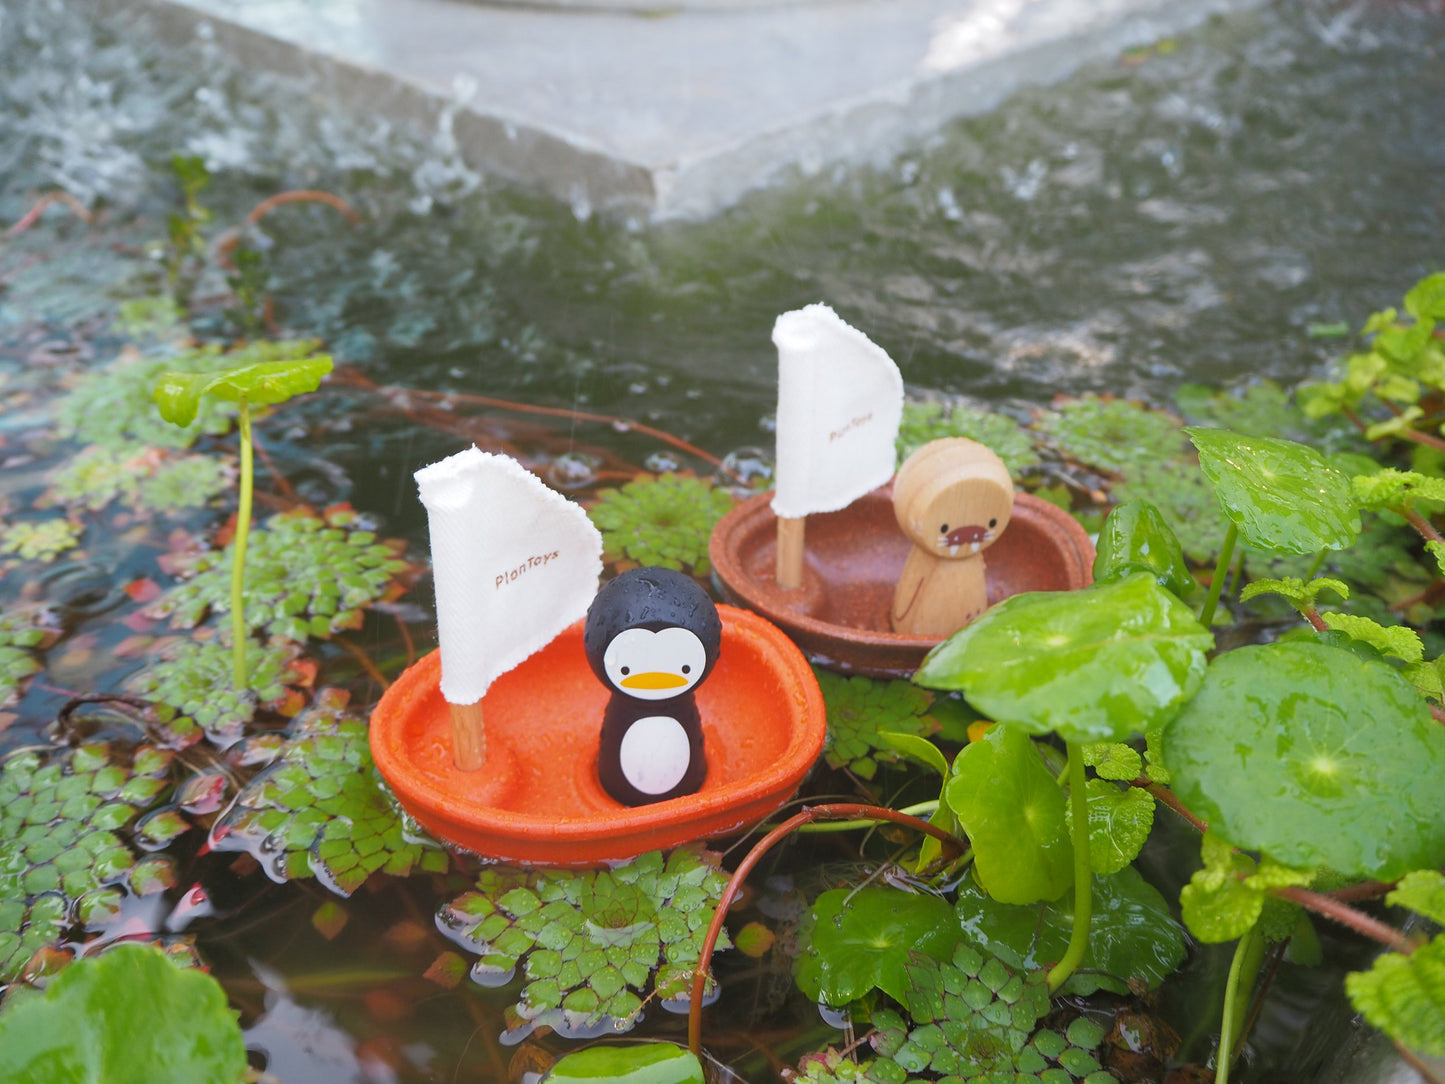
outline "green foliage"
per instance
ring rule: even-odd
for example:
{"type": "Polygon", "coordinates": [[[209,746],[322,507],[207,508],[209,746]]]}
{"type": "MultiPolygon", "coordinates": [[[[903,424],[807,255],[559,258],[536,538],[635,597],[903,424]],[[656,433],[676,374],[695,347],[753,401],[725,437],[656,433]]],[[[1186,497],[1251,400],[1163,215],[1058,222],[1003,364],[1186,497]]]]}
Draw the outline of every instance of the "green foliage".
{"type": "Polygon", "coordinates": [[[92,743],[53,753],[27,749],[8,756],[0,767],[0,983],[14,980],[35,952],[57,940],[69,924],[71,906],[103,925],[106,910],[96,904],[128,880],[141,895],[154,890],[155,870],[136,875],[136,858],[121,836],[145,810],[153,808],[169,789],[170,753],[146,745],[123,751],[104,743],[92,743]]]}
{"type": "Polygon", "coordinates": [[[896,762],[899,754],[898,746],[881,732],[902,733],[922,738],[937,731],[940,725],[927,712],[934,699],[931,694],[906,681],[881,681],[859,676],[846,677],[815,668],[815,673],[824,697],[828,728],[824,754],[830,768],[845,767],[860,778],[873,779],[880,761],[896,762]]]}
{"type": "MultiPolygon", "coordinates": [[[[1184,931],[1171,916],[1168,902],[1131,867],[1112,876],[1094,878],[1088,947],[1083,962],[1062,988],[1065,993],[1087,994],[1101,988],[1125,995],[1131,979],[1154,988],[1177,968],[1185,956],[1184,931]]],[[[1062,958],[1068,944],[1074,923],[1074,897],[1070,892],[1055,901],[1019,906],[997,902],[975,884],[967,882],[960,887],[956,907],[966,940],[982,951],[995,956],[1017,970],[1034,971],[1062,958]]]]}
{"type": "Polygon", "coordinates": [[[1343,450],[1362,446],[1358,432],[1342,418],[1313,419],[1308,417],[1293,401],[1292,393],[1272,380],[1254,381],[1241,388],[1219,391],[1198,384],[1184,384],[1174,394],[1176,404],[1189,421],[1229,430],[1249,436],[1274,437],[1310,443],[1327,451],[1343,450]]]}
{"type": "Polygon", "coordinates": [[[619,1031],[635,1025],[651,974],[653,996],[676,999],[687,994],[705,934],[727,879],[717,868],[718,856],[695,847],[683,847],[666,856],[652,851],[611,869],[591,871],[483,869],[475,888],[443,907],[438,922],[459,943],[480,956],[479,968],[487,975],[506,975],[522,965],[527,980],[517,1010],[522,1018],[564,1029],[589,1027],[608,1017],[619,1031]]]}
{"type": "Polygon", "coordinates": [[[1139,752],[1130,746],[1122,743],[1097,743],[1084,746],[1083,752],[1085,764],[1094,768],[1099,778],[1109,780],[1129,782],[1143,774],[1143,759],[1139,752]]]}
{"type": "Polygon", "coordinates": [[[1192,561],[1204,563],[1212,559],[1220,550],[1225,535],[1226,525],[1210,484],[1190,457],[1181,452],[1173,458],[1145,460],[1130,466],[1128,474],[1110,490],[1113,500],[1126,503],[1144,501],[1156,506],[1175,534],[1185,555],[1192,561]]]}
{"type": "MultiPolygon", "coordinates": [[[[303,509],[278,514],[250,536],[246,557],[245,614],[249,626],[272,636],[301,642],[310,637],[326,638],[339,630],[359,627],[364,607],[397,595],[403,589],[400,577],[413,567],[399,556],[401,543],[377,541],[374,532],[352,528],[356,514],[346,507],[335,507],[318,516],[303,509]]],[[[169,617],[172,627],[193,628],[209,614],[230,612],[232,544],[223,552],[209,551],[180,559],[177,571],[192,578],[162,595],[146,612],[153,617],[169,617]]]]}
{"type": "Polygon", "coordinates": [[[1345,599],[1350,598],[1350,587],[1340,579],[1331,577],[1317,577],[1307,583],[1299,577],[1288,577],[1280,579],[1259,579],[1245,586],[1240,595],[1241,603],[1266,594],[1278,594],[1300,610],[1314,606],[1318,595],[1326,589],[1345,599]]]}
{"type": "Polygon", "coordinates": [[[107,446],[93,445],[64,463],[53,475],[47,501],[97,511],[118,498],[142,512],[172,512],[203,507],[234,483],[234,467],[228,460],[203,456],[176,456],[139,444],[107,446]]]}
{"type": "MultiPolygon", "coordinates": [[[[1132,787],[1121,787],[1100,778],[1086,782],[1087,806],[1089,829],[1090,869],[1097,874],[1106,875],[1118,872],[1131,864],[1138,855],[1152,830],[1154,815],[1154,799],[1145,791],[1132,787]]],[[[1072,808],[1065,806],[1065,821],[1072,828],[1072,808]]]]}
{"type": "Polygon", "coordinates": [[[1197,593],[1197,585],[1187,568],[1179,541],[1157,508],[1147,501],[1131,501],[1118,506],[1109,514],[1099,534],[1093,576],[1096,582],[1110,582],[1138,572],[1150,573],[1159,585],[1184,600],[1197,593]]]}
{"type": "Polygon", "coordinates": [[[1425,916],[1435,923],[1445,925],[1445,876],[1436,870],[1420,870],[1407,873],[1386,897],[1386,902],[1392,905],[1405,907],[1425,916]]]}
{"type": "Polygon", "coordinates": [[[12,1084],[154,1084],[161,1081],[204,1081],[210,1084],[239,1084],[248,1069],[242,1032],[218,981],[198,969],[181,967],[157,947],[122,943],[97,956],[73,962],[40,993],[9,998],[0,1012],[0,1077],[12,1084]]]}
{"type": "Polygon", "coordinates": [[[1368,475],[1355,475],[1351,479],[1354,496],[1362,507],[1378,510],[1387,509],[1412,508],[1419,504],[1439,506],[1445,504],[1445,478],[1427,476],[1414,471],[1403,471],[1385,468],[1368,475]]]}
{"type": "Polygon", "coordinates": [[[886,1059],[869,1060],[861,1063],[835,1049],[830,1049],[806,1055],[799,1061],[797,1070],[792,1077],[793,1084],[904,1084],[909,1079],[907,1072],[894,1062],[886,1059]]]}
{"type": "Polygon", "coordinates": [[[35,614],[22,611],[0,612],[0,709],[5,707],[17,700],[25,681],[41,669],[41,664],[31,650],[42,644],[46,633],[38,626],[35,614]]]}
{"type": "Polygon", "coordinates": [[[1345,984],[1350,1000],[1372,1025],[1402,1044],[1432,1056],[1445,1056],[1445,936],[1438,936],[1409,955],[1387,953],[1380,956],[1369,971],[1347,974],[1345,984]]]}
{"type": "Polygon", "coordinates": [[[625,557],[642,565],[654,565],[704,576],[710,571],[707,547],[712,528],[734,503],[732,495],[702,479],[672,472],[654,477],[643,475],[619,487],[600,490],[597,503],[587,512],[602,534],[605,552],[613,561],[625,557]]]}
{"type": "Polygon", "coordinates": [[[210,176],[202,157],[175,155],[172,159],[172,169],[181,188],[183,204],[180,210],[171,212],[169,216],[167,241],[160,251],[166,274],[166,286],[176,306],[183,310],[189,306],[191,295],[206,264],[207,250],[203,229],[211,220],[210,212],[199,203],[198,194],[210,184],[210,176]]]}
{"type": "Polygon", "coordinates": [[[1189,609],[1145,572],[1073,592],[1041,592],[1013,596],[932,650],[913,680],[928,687],[961,690],[974,706],[1001,722],[1018,725],[1033,733],[1055,732],[1069,742],[1121,740],[1171,716],[1197,689],[1204,672],[1205,653],[1214,643],[1189,609]]]}
{"type": "Polygon", "coordinates": [[[1243,543],[1257,549],[1303,555],[1350,546],[1360,532],[1360,523],[1349,477],[1309,446],[1275,438],[1242,436],[1227,430],[1192,427],[1185,430],[1199,452],[1201,470],[1212,484],[1222,510],[1238,529],[1243,543]]]}
{"type": "Polygon", "coordinates": [[[1386,627],[1366,617],[1328,611],[1320,616],[1332,630],[1341,631],[1355,640],[1368,644],[1384,655],[1396,657],[1408,663],[1420,663],[1423,659],[1423,644],[1419,635],[1412,629],[1402,626],[1386,627]]]}
{"type": "Polygon", "coordinates": [[[984,444],[1003,460],[1011,475],[1016,478],[1025,470],[1040,462],[1031,437],[1015,420],[1003,414],[979,410],[959,403],[946,404],[937,401],[905,402],[896,442],[897,454],[900,463],[924,444],[937,439],[963,436],[984,444]]]}
{"type": "Polygon", "coordinates": [[[940,897],[883,886],[866,886],[853,890],[842,888],[826,891],[815,900],[799,931],[803,949],[796,962],[795,975],[798,986],[810,1000],[841,1007],[879,988],[902,1003],[909,995],[909,960],[918,953],[945,959],[957,941],[957,928],[952,907],[940,897]]]}
{"type": "Polygon", "coordinates": [[[52,518],[40,521],[20,520],[12,523],[0,531],[0,554],[17,556],[23,560],[34,560],[43,563],[53,562],[62,554],[76,547],[84,530],[83,525],[64,518],[52,518]]]}
{"type": "MultiPolygon", "coordinates": [[[[236,410],[228,404],[208,401],[200,410],[198,424],[184,429],[171,425],[158,416],[151,395],[152,386],[166,369],[200,373],[214,372],[232,363],[219,347],[209,346],[170,355],[163,353],[152,356],[126,351],[107,367],[85,374],[68,395],[56,403],[57,435],[125,452],[139,445],[172,449],[188,449],[200,436],[225,434],[233,424],[236,410]]],[[[280,343],[268,347],[280,351],[313,345],[280,343]]],[[[259,349],[259,345],[246,348],[247,352],[259,349]]]]}
{"type": "Polygon", "coordinates": [[[695,1055],[670,1043],[651,1042],[624,1046],[610,1046],[601,1044],[566,1054],[555,1063],[545,1078],[546,1084],[578,1084],[588,1081],[610,1084],[704,1084],[703,1067],[695,1055]]]}
{"type": "Polygon", "coordinates": [[[1434,335],[1436,323],[1445,317],[1439,297],[1445,292],[1445,274],[1434,274],[1420,281],[1405,295],[1404,308],[1411,320],[1405,323],[1393,307],[1371,314],[1361,332],[1368,340],[1368,349],[1345,358],[1339,380],[1301,387],[1298,397],[1302,409],[1311,419],[1344,412],[1361,412],[1382,403],[1403,405],[1403,412],[1387,414],[1385,424],[1372,428],[1371,438],[1397,434],[1424,415],[1416,406],[1426,392],[1445,390],[1445,346],[1434,335]]]}
{"type": "Polygon", "coordinates": [[[177,714],[167,723],[173,732],[185,736],[198,727],[220,745],[230,745],[240,738],[245,725],[253,718],[258,704],[272,703],[285,697],[287,684],[299,679],[291,669],[299,654],[295,645],[277,640],[248,654],[249,693],[235,691],[230,682],[232,659],[230,646],[218,638],[203,640],[176,638],[162,645],[151,664],[125,681],[127,690],[170,707],[177,714]]]}
{"type": "Polygon", "coordinates": [[[367,721],[344,712],[345,697],[329,691],[297,719],[275,762],[248,782],[212,831],[212,848],[219,850],[247,849],[261,859],[268,874],[278,881],[313,876],[342,896],[350,896],[376,872],[406,877],[413,869],[444,873],[448,865],[447,853],[424,839],[405,819],[376,774],[370,754],[367,721]]]}
{"type": "Polygon", "coordinates": [[[289,356],[279,360],[240,360],[246,352],[239,351],[229,356],[236,363],[222,370],[200,373],[184,370],[167,370],[159,376],[152,392],[152,397],[163,418],[174,425],[187,427],[195,420],[202,400],[210,397],[233,403],[246,402],[253,406],[280,404],[298,395],[316,390],[324,376],[331,372],[333,365],[329,355],[289,356]]]}
{"type": "Polygon", "coordinates": [[[1167,728],[1165,756],[1179,798],[1227,841],[1296,867],[1327,867],[1351,876],[1390,879],[1412,869],[1445,865],[1445,790],[1436,782],[1445,767],[1445,733],[1413,688],[1387,665],[1329,645],[1305,642],[1284,642],[1236,649],[1213,660],[1199,693],[1167,728]]]}
{"type": "Polygon", "coordinates": [[[1259,920],[1268,899],[1268,888],[1292,885],[1309,885],[1314,872],[1285,866],[1266,858],[1259,862],[1237,851],[1212,830],[1206,833],[1201,844],[1203,866],[1181,890],[1182,916],[1191,933],[1205,943],[1232,941],[1244,936],[1259,920]]]}
{"type": "Polygon", "coordinates": [[[1140,465],[1150,461],[1167,460],[1182,454],[1186,447],[1178,422],[1169,416],[1127,400],[1091,396],[1063,402],[1037,419],[1034,429],[1049,436],[1059,452],[1069,459],[1100,470],[1129,477],[1140,465]]]}
{"type": "Polygon", "coordinates": [[[1102,1070],[1095,1054],[1104,1037],[1104,1029],[1082,1017],[1073,1021],[1065,1032],[1038,1028],[1038,1022],[1049,1010],[1049,997],[1042,973],[1017,974],[1000,961],[962,944],[947,963],[916,954],[909,963],[910,988],[904,1002],[912,1025],[897,1013],[887,1009],[874,1015],[875,1032],[870,1041],[875,1051],[908,1074],[934,1073],[949,1081],[1067,1084],[1075,1079],[1097,1084],[1116,1079],[1102,1070]]]}
{"type": "Polygon", "coordinates": [[[1073,851],[1065,821],[1065,799],[1053,777],[1036,752],[1032,741],[1018,728],[996,725],[981,740],[970,743],[958,754],[943,792],[950,808],[968,836],[974,852],[974,872],[991,896],[1006,903],[1026,904],[1058,897],[1073,883],[1073,851]]]}

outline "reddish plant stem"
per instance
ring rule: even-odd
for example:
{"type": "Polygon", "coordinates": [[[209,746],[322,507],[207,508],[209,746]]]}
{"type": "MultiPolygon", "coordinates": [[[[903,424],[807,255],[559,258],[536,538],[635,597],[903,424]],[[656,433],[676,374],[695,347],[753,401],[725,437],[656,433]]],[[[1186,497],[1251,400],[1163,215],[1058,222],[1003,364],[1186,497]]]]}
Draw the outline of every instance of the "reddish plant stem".
{"type": "Polygon", "coordinates": [[[415,643],[406,622],[398,612],[394,616],[397,627],[406,650],[407,666],[411,666],[416,660],[415,643]]]}
{"type": "Polygon", "coordinates": [[[252,445],[255,453],[265,466],[273,481],[280,490],[284,499],[291,504],[305,504],[300,499],[284,475],[279,469],[253,431],[252,436],[252,445]]]}
{"type": "Polygon", "coordinates": [[[359,645],[340,635],[336,635],[332,639],[341,646],[356,659],[358,663],[371,679],[376,682],[384,692],[390,684],[374,662],[359,645]]]}
{"type": "Polygon", "coordinates": [[[1417,510],[1407,505],[1401,505],[1394,510],[1403,516],[1420,535],[1428,541],[1445,542],[1445,537],[1424,517],[1417,510]]]}
{"type": "Polygon", "coordinates": [[[1397,1040],[1392,1041],[1401,1058],[1420,1075],[1425,1084],[1445,1084],[1421,1058],[1397,1040]]]}
{"type": "Polygon", "coordinates": [[[1202,833],[1208,831],[1208,825],[1186,808],[1170,790],[1141,776],[1132,781],[1131,785],[1144,789],[1160,802],[1168,807],[1202,833]]]}
{"type": "Polygon", "coordinates": [[[1376,881],[1367,881],[1341,888],[1324,894],[1343,903],[1378,898],[1387,894],[1394,889],[1395,884],[1376,881]]]}
{"type": "Polygon", "coordinates": [[[1320,614],[1317,608],[1313,606],[1309,606],[1300,611],[1316,631],[1322,633],[1329,631],[1329,627],[1320,614]]]}
{"type": "Polygon", "coordinates": [[[1359,911],[1330,896],[1314,892],[1299,886],[1284,886],[1270,889],[1271,894],[1294,903],[1334,921],[1407,956],[1417,948],[1415,942],[1393,927],[1359,911]]]}
{"type": "Polygon", "coordinates": [[[934,837],[960,854],[968,847],[963,840],[921,819],[884,807],[855,803],[832,803],[804,808],[768,833],[754,845],[741,861],[722,892],[701,948],[692,983],[689,1008],[689,1047],[694,1056],[701,1058],[701,1014],[703,997],[711,958],[721,933],[727,912],[740,891],[747,876],[766,853],[800,826],[820,820],[841,819],[870,819],[885,820],[907,826],[934,837]]]}
{"type": "Polygon", "coordinates": [[[360,214],[343,199],[331,193],[320,190],[290,190],[272,195],[257,205],[244,219],[244,225],[254,226],[272,210],[283,205],[305,202],[318,202],[333,207],[347,218],[349,224],[355,226],[360,222],[360,214]]]}
{"type": "Polygon", "coordinates": [[[1407,428],[1395,434],[1402,439],[1428,447],[1440,450],[1445,450],[1445,439],[1433,435],[1413,428],[1407,428]]]}
{"type": "Polygon", "coordinates": [[[87,224],[94,222],[94,215],[67,192],[57,190],[42,196],[23,217],[5,231],[4,238],[11,239],[25,232],[37,222],[48,207],[57,202],[63,203],[87,224]]]}

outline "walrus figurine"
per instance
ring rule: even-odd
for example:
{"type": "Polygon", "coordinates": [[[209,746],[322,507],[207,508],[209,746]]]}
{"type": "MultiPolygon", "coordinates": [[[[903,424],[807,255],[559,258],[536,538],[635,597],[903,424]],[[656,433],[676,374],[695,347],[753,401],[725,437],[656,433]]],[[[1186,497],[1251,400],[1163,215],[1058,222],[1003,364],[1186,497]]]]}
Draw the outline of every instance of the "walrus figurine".
{"type": "Polygon", "coordinates": [[[1012,481],[1002,460],[985,445],[967,438],[945,438],[928,443],[913,453],[898,471],[893,485],[893,505],[898,524],[913,544],[896,589],[889,619],[894,632],[944,639],[976,619],[988,608],[984,551],[996,541],[1008,525],[1015,497],[1012,481]]]}

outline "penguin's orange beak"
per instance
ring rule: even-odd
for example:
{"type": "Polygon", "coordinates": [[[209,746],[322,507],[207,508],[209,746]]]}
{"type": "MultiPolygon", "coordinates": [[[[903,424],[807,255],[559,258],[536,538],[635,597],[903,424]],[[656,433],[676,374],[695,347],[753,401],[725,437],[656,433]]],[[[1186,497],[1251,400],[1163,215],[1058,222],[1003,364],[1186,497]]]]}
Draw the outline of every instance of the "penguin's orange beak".
{"type": "Polygon", "coordinates": [[[621,684],[624,688],[633,689],[661,689],[676,688],[684,686],[688,683],[686,678],[680,675],[666,672],[644,672],[627,676],[621,680],[621,684]]]}

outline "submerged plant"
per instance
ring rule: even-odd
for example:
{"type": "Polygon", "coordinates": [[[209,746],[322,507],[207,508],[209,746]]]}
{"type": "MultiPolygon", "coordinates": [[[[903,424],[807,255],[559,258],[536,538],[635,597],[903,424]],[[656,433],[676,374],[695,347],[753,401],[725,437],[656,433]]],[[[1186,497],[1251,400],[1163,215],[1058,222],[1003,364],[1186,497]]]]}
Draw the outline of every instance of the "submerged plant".
{"type": "Polygon", "coordinates": [[[184,429],[196,419],[201,400],[209,396],[237,405],[240,440],[240,488],[236,531],[233,546],[231,589],[233,668],[233,685],[238,692],[247,688],[246,645],[249,635],[243,604],[245,553],[250,525],[253,483],[251,424],[251,406],[276,405],[304,392],[314,391],[333,366],[330,356],[287,357],[281,360],[253,360],[232,354],[233,366],[218,372],[206,374],[171,370],[160,375],[152,394],[163,419],[184,429]]]}
{"type": "Polygon", "coordinates": [[[66,552],[77,547],[84,530],[83,525],[64,518],[53,518],[40,521],[18,521],[0,530],[0,554],[15,555],[21,559],[50,563],[66,552]]]}

